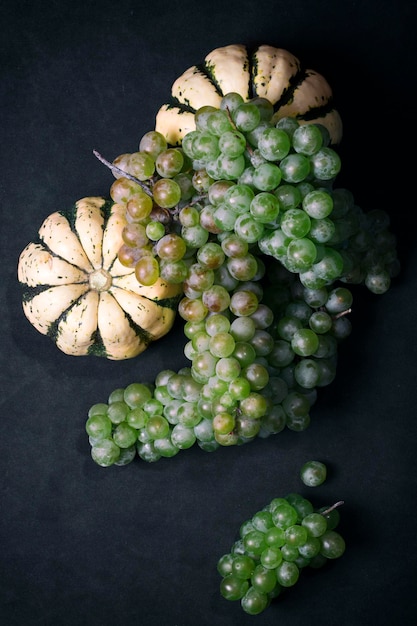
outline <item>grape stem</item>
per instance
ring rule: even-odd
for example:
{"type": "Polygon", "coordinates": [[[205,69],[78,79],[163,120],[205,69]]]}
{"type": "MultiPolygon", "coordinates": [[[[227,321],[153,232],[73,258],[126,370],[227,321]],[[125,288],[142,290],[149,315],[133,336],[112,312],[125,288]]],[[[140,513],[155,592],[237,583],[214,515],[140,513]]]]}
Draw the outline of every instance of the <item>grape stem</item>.
{"type": "Polygon", "coordinates": [[[94,150],[93,149],[93,153],[96,158],[114,172],[116,172],[138,184],[150,197],[154,197],[151,191],[146,184],[127,172],[116,166],[103,157],[98,151],[94,150]]]}
{"type": "Polygon", "coordinates": [[[328,514],[338,507],[343,505],[345,501],[341,500],[328,507],[326,510],[322,511],[321,512],[321,513],[323,516],[328,514]]]}
{"type": "Polygon", "coordinates": [[[350,308],[337,314],[332,318],[334,319],[338,319],[342,317],[351,313],[352,311],[352,309],[350,308]]]}

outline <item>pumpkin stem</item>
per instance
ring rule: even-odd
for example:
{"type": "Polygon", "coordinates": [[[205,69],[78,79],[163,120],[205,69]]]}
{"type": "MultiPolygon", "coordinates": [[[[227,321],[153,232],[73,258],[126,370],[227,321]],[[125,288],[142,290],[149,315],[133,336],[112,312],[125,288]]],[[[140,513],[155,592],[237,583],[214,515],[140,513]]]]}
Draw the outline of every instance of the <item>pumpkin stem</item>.
{"type": "Polygon", "coordinates": [[[95,271],[94,271],[89,274],[89,280],[90,288],[94,290],[99,292],[106,291],[111,287],[112,283],[112,277],[107,271],[101,268],[95,271]]]}
{"type": "Polygon", "coordinates": [[[96,158],[114,172],[116,172],[138,184],[150,197],[153,197],[152,193],[148,186],[144,183],[132,175],[118,167],[113,164],[107,160],[97,151],[93,149],[93,153],[96,158]]]}

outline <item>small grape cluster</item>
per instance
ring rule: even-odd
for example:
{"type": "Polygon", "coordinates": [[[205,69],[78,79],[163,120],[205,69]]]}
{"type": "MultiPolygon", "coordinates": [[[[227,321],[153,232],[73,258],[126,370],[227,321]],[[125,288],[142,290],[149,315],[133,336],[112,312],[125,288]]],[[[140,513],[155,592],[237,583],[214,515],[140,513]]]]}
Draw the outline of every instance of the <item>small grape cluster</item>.
{"type": "Polygon", "coordinates": [[[243,611],[251,615],[260,614],[286,589],[294,586],[299,579],[301,572],[307,567],[318,569],[331,560],[341,557],[345,551],[345,542],[341,534],[335,530],[341,520],[338,507],[342,502],[315,510],[312,503],[301,495],[296,493],[292,493],[282,498],[274,498],[268,505],[240,525],[239,538],[233,543],[230,552],[221,556],[217,563],[217,570],[221,577],[220,595],[227,600],[239,601],[243,611]]]}

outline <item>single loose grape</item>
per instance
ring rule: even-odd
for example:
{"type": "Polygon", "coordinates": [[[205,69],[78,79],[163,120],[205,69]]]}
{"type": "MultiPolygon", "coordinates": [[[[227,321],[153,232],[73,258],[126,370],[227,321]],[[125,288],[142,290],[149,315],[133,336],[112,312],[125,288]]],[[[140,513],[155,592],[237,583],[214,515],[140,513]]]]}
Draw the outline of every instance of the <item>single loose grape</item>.
{"type": "Polygon", "coordinates": [[[302,467],[300,471],[300,475],[302,482],[306,485],[311,487],[315,487],[320,485],[326,480],[327,474],[327,468],[325,464],[319,461],[307,461],[302,467]]]}

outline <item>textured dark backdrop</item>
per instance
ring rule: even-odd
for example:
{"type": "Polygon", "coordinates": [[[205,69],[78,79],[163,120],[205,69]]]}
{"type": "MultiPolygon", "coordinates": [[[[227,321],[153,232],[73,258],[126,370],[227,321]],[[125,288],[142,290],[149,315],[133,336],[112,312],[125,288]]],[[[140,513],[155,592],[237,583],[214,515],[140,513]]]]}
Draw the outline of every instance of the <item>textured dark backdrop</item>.
{"type": "Polygon", "coordinates": [[[414,624],[417,615],[416,584],[416,358],[417,272],[414,156],[415,108],[415,2],[384,0],[366,2],[230,0],[221,6],[214,2],[66,1],[18,1],[1,3],[0,76],[1,309],[0,560],[0,624],[7,626],[107,626],[131,624],[178,626],[230,626],[248,624],[294,626],[382,626],[414,624]],[[207,454],[195,448],[154,464],[138,461],[126,467],[103,469],[92,463],[84,426],[89,405],[106,399],[111,390],[137,380],[152,380],[160,369],[185,365],[182,325],[136,360],[122,363],[67,357],[33,329],[23,316],[16,276],[17,257],[48,214],[84,196],[106,194],[113,177],[91,154],[94,147],[110,158],[135,149],[142,134],[153,127],[155,112],[168,96],[173,79],[216,47],[232,43],[269,44],[288,49],[330,81],[345,125],[342,182],[349,186],[363,208],[384,207],[390,215],[404,269],[388,294],[379,297],[357,292],[352,319],[355,331],[342,347],[336,381],[320,394],[307,432],[287,432],[246,446],[207,454]],[[345,499],[341,529],[348,543],[345,557],[313,575],[308,575],[282,600],[257,617],[246,616],[238,605],[223,600],[218,592],[217,558],[230,549],[240,523],[276,496],[299,490],[319,504],[345,499]],[[325,461],[329,468],[329,480],[316,491],[303,487],[297,475],[302,464],[313,457],[325,461]]]}

